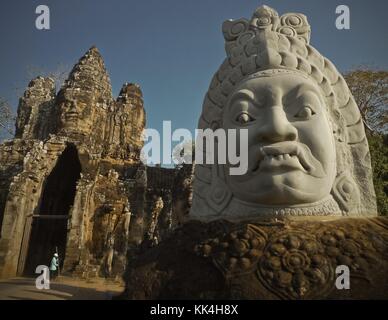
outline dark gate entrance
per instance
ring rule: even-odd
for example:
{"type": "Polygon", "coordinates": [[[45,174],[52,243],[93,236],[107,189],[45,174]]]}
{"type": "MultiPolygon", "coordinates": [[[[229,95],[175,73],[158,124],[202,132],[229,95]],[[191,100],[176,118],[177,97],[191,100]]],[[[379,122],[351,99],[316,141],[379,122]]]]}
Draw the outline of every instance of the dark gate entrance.
{"type": "Polygon", "coordinates": [[[26,275],[34,275],[37,265],[45,265],[49,266],[52,256],[57,250],[60,257],[60,267],[62,267],[66,249],[68,215],[70,208],[73,204],[76,191],[76,183],[80,176],[81,168],[77,150],[74,145],[68,145],[59,158],[54,168],[46,180],[43,192],[41,197],[39,209],[37,213],[27,219],[24,234],[24,238],[20,257],[18,270],[26,275]]]}

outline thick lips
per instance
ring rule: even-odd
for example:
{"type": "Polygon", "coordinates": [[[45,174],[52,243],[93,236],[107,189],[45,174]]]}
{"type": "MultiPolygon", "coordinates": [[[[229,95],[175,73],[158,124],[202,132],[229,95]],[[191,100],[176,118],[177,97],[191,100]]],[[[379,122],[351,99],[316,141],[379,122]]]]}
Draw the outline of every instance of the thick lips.
{"type": "Polygon", "coordinates": [[[310,175],[321,178],[325,176],[324,170],[321,164],[312,154],[309,148],[304,144],[293,142],[282,142],[261,147],[258,156],[256,164],[252,172],[262,171],[285,170],[300,170],[310,175]]]}
{"type": "Polygon", "coordinates": [[[65,113],[65,117],[67,121],[75,120],[78,116],[78,112],[70,111],[65,113]]]}

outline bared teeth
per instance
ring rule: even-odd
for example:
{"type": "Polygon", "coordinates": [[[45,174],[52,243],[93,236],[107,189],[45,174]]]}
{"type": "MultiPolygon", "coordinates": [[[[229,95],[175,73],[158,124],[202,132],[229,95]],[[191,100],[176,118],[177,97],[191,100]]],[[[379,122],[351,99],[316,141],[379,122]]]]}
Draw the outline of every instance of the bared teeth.
{"type": "Polygon", "coordinates": [[[290,158],[295,156],[296,155],[286,154],[276,154],[278,155],[272,154],[268,154],[264,156],[264,160],[268,159],[285,160],[290,159],[290,158]]]}
{"type": "Polygon", "coordinates": [[[293,154],[284,153],[286,154],[265,154],[262,159],[262,161],[271,161],[275,160],[277,161],[288,160],[293,158],[297,156],[293,154]]]}

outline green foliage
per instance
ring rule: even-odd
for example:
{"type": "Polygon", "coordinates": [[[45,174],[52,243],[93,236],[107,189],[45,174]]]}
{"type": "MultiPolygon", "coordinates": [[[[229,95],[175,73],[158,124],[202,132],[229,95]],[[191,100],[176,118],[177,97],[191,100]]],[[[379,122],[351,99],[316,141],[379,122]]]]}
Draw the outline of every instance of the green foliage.
{"type": "Polygon", "coordinates": [[[388,135],[372,134],[374,135],[368,135],[368,139],[371,156],[371,160],[373,169],[373,180],[376,194],[378,210],[379,214],[383,215],[388,216],[388,135]]]}

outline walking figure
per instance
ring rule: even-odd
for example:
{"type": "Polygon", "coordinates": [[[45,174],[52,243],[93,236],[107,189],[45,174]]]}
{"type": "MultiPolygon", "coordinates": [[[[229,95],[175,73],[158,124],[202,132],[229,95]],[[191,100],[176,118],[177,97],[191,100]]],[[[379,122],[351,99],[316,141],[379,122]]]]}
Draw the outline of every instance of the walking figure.
{"type": "Polygon", "coordinates": [[[59,257],[58,253],[54,253],[53,257],[50,264],[50,279],[52,280],[56,279],[58,275],[59,265],[59,257]]]}

